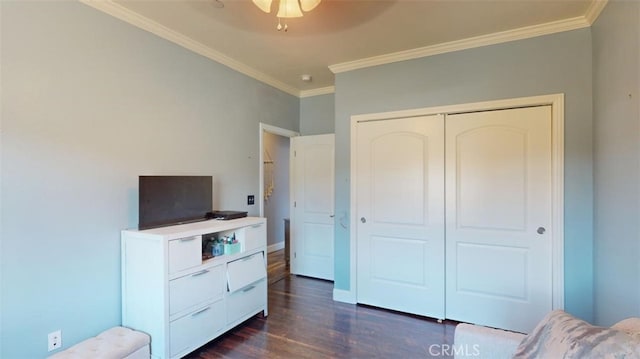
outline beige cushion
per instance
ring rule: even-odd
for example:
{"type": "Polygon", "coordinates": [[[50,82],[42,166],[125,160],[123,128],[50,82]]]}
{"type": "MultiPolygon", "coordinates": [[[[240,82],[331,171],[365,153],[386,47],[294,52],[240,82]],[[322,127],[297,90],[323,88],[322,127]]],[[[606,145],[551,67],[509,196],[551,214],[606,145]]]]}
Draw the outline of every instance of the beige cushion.
{"type": "Polygon", "coordinates": [[[99,359],[149,358],[149,348],[150,338],[147,334],[124,327],[114,327],[94,337],[81,342],[48,358],[51,359],[99,359]]]}
{"type": "MultiPolygon", "coordinates": [[[[608,358],[623,359],[640,359],[640,338],[635,335],[629,335],[626,331],[612,328],[606,328],[593,326],[586,322],[578,319],[562,311],[558,310],[549,313],[519,345],[514,357],[518,359],[539,358],[549,358],[604,359],[608,358]]],[[[637,324],[628,322],[620,324],[620,327],[629,328],[637,324]]]]}

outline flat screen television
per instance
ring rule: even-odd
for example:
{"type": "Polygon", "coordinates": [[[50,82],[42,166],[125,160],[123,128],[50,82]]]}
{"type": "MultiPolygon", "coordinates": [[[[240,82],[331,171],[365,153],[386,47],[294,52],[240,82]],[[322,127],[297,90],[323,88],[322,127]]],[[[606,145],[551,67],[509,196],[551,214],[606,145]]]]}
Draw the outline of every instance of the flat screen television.
{"type": "Polygon", "coordinates": [[[139,176],[139,230],[198,221],[207,220],[207,213],[212,211],[212,176],[139,176]]]}

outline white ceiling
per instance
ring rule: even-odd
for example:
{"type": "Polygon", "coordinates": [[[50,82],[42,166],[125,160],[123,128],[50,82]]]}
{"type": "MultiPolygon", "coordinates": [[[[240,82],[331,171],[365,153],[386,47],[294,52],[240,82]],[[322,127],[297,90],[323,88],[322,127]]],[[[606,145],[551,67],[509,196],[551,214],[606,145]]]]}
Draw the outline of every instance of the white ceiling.
{"type": "Polygon", "coordinates": [[[131,23],[296,96],[305,96],[331,92],[336,72],[484,45],[590,26],[607,2],[600,0],[323,0],[318,7],[301,18],[288,19],[288,32],[276,30],[277,20],[274,11],[269,14],[262,12],[249,0],[111,0],[103,1],[81,0],[85,3],[131,23]],[[301,74],[309,74],[314,79],[310,82],[301,81],[301,74]]]}

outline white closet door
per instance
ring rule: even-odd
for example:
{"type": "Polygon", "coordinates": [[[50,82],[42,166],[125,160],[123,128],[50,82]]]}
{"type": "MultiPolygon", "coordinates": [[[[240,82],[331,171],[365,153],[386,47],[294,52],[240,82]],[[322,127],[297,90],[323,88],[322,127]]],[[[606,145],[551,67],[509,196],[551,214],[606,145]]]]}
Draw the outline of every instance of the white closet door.
{"type": "Polygon", "coordinates": [[[551,217],[552,200],[551,183],[551,106],[536,107],[451,115],[446,118],[446,271],[447,275],[446,292],[447,318],[489,326],[524,332],[529,332],[544,315],[552,309],[552,238],[551,217]]]}
{"type": "Polygon", "coordinates": [[[357,302],[437,318],[444,318],[444,117],[439,115],[366,122],[357,124],[357,213],[357,288],[357,302]]]}
{"type": "Polygon", "coordinates": [[[291,139],[292,165],[291,175],[293,208],[291,208],[291,273],[329,280],[334,280],[334,134],[311,136],[299,136],[291,139]]]}

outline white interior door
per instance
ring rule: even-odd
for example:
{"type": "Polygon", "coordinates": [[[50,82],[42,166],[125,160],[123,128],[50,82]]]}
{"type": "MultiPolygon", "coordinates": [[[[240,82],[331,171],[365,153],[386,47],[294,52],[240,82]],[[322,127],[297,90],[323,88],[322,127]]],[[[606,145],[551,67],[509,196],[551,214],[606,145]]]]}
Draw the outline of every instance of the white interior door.
{"type": "Polygon", "coordinates": [[[451,115],[446,118],[446,274],[446,318],[528,333],[544,315],[552,309],[552,239],[551,216],[552,212],[551,143],[551,106],[534,107],[451,115]]]}
{"type": "Polygon", "coordinates": [[[357,187],[357,255],[357,302],[437,318],[444,318],[444,117],[440,115],[357,123],[357,187]]]}
{"type": "Polygon", "coordinates": [[[290,237],[291,241],[291,273],[329,280],[334,280],[334,134],[313,136],[299,136],[291,139],[292,166],[291,175],[292,199],[290,237]]]}

